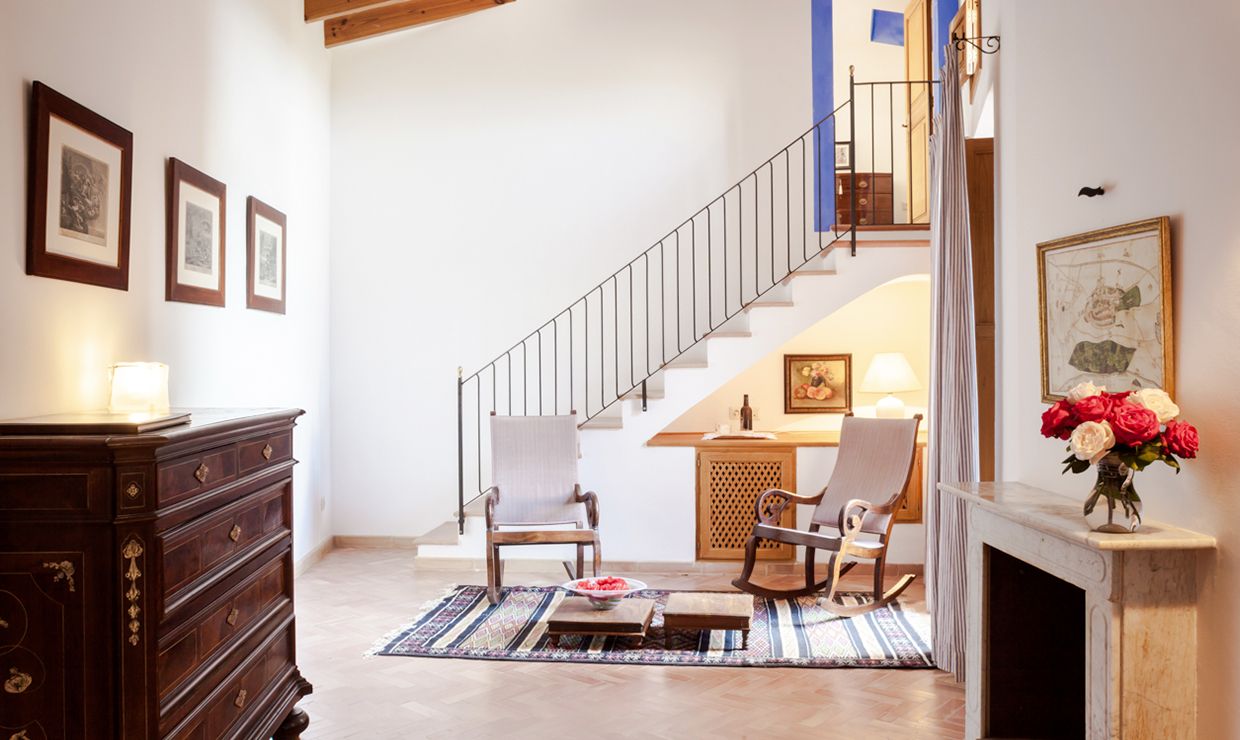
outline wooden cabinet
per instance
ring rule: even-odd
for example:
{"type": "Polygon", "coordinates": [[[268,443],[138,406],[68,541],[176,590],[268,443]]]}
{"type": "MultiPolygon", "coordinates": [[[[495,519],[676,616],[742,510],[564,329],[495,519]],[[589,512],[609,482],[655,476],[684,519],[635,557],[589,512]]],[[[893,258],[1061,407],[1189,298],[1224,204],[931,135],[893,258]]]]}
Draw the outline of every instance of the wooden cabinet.
{"type": "Polygon", "coordinates": [[[836,174],[835,224],[847,226],[850,222],[851,183],[854,177],[857,183],[857,194],[856,209],[858,225],[890,225],[894,223],[894,200],[893,179],[891,173],[862,173],[840,172],[836,174]]]}
{"type": "Polygon", "coordinates": [[[295,660],[292,540],[292,432],[299,410],[248,412],[194,412],[192,422],[149,433],[94,433],[87,427],[75,432],[72,424],[8,426],[0,436],[0,681],[0,737],[41,738],[295,738],[309,720],[293,705],[312,689],[299,673],[295,660]]]}
{"type": "MultiPolygon", "coordinates": [[[[752,531],[755,520],[755,505],[758,497],[768,489],[777,488],[796,492],[796,447],[773,447],[762,449],[738,446],[697,450],[697,559],[702,560],[743,560],[745,543],[752,531]]],[[[757,558],[771,560],[790,560],[796,556],[793,545],[764,540],[759,546],[757,558]]],[[[781,517],[781,526],[796,527],[795,507],[789,506],[781,517]]]]}

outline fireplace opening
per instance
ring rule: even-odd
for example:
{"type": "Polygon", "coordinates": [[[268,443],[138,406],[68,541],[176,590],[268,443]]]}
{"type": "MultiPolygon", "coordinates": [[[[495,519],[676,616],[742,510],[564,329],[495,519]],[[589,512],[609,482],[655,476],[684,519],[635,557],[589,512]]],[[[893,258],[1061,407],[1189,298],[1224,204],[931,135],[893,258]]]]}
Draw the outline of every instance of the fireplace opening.
{"type": "Polygon", "coordinates": [[[987,662],[985,734],[991,737],[1052,738],[1085,738],[1086,725],[1086,631],[1085,591],[1000,550],[986,546],[985,654],[987,662]]]}

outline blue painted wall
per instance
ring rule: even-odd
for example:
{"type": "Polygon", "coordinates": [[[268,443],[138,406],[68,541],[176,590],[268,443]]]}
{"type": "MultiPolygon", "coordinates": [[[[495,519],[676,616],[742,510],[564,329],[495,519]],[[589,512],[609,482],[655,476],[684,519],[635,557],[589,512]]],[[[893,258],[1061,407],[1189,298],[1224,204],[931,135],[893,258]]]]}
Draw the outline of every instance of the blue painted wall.
{"type": "Polygon", "coordinates": [[[903,46],[904,40],[904,14],[897,12],[877,9],[873,9],[872,13],[870,41],[898,46],[903,46]]]}
{"type": "MultiPolygon", "coordinates": [[[[811,0],[812,84],[813,116],[816,124],[830,114],[835,109],[834,88],[833,41],[833,15],[832,0],[811,0]]],[[[817,205],[814,216],[815,230],[822,231],[828,229],[833,222],[834,208],[834,182],[835,178],[834,159],[835,123],[833,119],[819,126],[814,137],[814,160],[817,164],[817,177],[814,184],[817,205]]]]}

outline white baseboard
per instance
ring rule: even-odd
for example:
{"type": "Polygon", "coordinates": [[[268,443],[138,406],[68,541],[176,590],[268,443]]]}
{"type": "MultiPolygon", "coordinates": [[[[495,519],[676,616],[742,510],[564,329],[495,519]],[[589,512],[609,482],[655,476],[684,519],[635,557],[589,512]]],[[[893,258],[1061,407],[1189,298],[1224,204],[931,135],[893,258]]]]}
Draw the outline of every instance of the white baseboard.
{"type": "Polygon", "coordinates": [[[332,537],[328,537],[322,541],[319,545],[313,548],[305,555],[294,563],[294,577],[300,576],[307,570],[323,559],[324,556],[334,548],[334,542],[332,537]]]}

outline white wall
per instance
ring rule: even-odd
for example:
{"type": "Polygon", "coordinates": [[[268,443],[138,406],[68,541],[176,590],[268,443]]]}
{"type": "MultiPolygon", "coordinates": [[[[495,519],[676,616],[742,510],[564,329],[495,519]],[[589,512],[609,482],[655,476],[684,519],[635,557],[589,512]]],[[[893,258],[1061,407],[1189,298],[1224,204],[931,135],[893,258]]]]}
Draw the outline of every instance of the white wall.
{"type": "Polygon", "coordinates": [[[0,31],[0,279],[0,383],[0,418],[106,407],[106,366],[120,360],[159,360],[171,365],[171,402],[177,406],[294,406],[306,409],[296,439],[295,547],[299,557],[331,534],[319,501],[329,496],[328,311],[329,55],[322,49],[321,30],[301,23],[301,0],[167,0],[157,3],[134,1],[52,0],[26,3],[0,31]],[[29,84],[38,79],[134,133],[130,287],[126,292],[25,275],[25,205],[29,84]],[[227,183],[227,308],[164,302],[165,162],[172,155],[227,183]],[[245,309],[245,198],[252,193],[288,214],[288,315],[282,316],[245,309]]]}
{"type": "Polygon", "coordinates": [[[808,2],[758,3],[747,0],[635,1],[621,4],[596,0],[527,0],[420,30],[351,45],[333,52],[333,412],[338,534],[417,535],[448,519],[456,504],[456,367],[472,372],[581,295],[810,126],[810,35],[808,2]]]}
{"type": "Polygon", "coordinates": [[[1229,76],[1235,65],[1240,8],[1237,3],[1195,3],[1188,6],[1151,0],[1045,1],[1036,3],[987,0],[982,17],[989,31],[1002,34],[1002,51],[985,61],[999,70],[994,84],[999,198],[999,298],[1000,472],[1003,478],[1020,480],[1081,499],[1091,483],[1086,476],[1060,476],[1062,444],[1038,435],[1040,411],[1035,242],[1159,215],[1172,216],[1177,399],[1185,417],[1200,428],[1203,447],[1200,459],[1187,462],[1180,476],[1158,465],[1141,474],[1138,483],[1148,517],[1215,535],[1221,545],[1199,570],[1199,738],[1240,737],[1240,622],[1235,615],[1240,602],[1240,495],[1234,460],[1240,459],[1240,399],[1235,392],[1240,361],[1240,231],[1235,216],[1240,197],[1240,152],[1234,133],[1240,102],[1229,76]],[[1090,199],[1075,196],[1081,185],[1106,185],[1106,196],[1090,199]]]}

